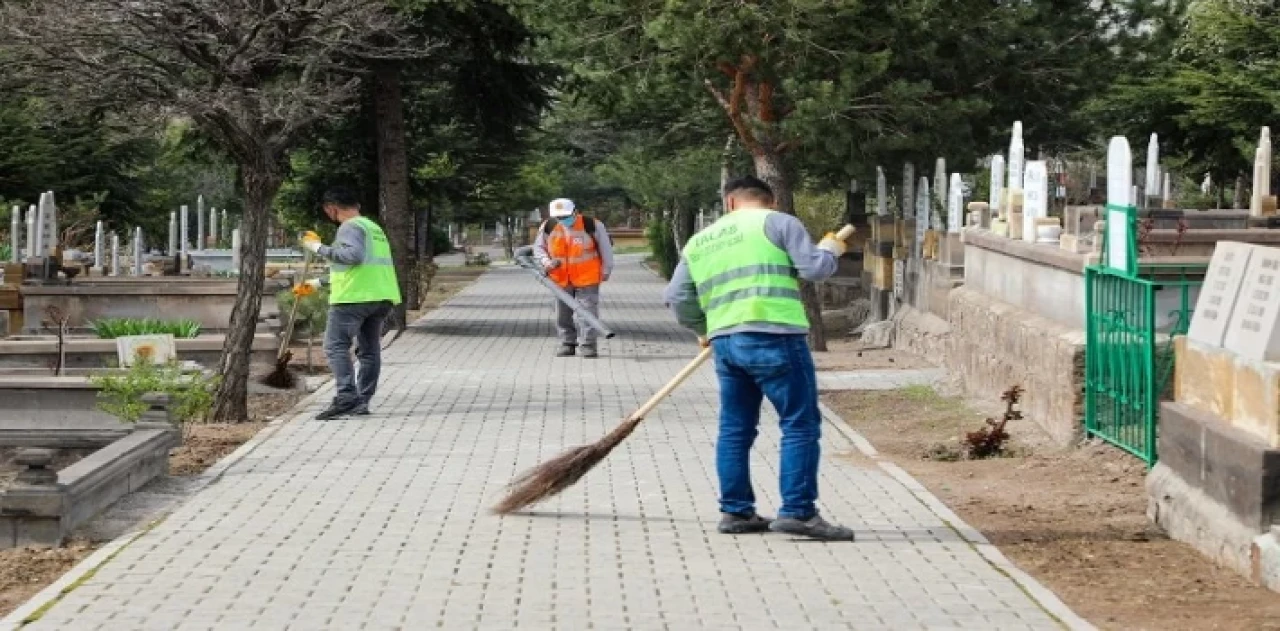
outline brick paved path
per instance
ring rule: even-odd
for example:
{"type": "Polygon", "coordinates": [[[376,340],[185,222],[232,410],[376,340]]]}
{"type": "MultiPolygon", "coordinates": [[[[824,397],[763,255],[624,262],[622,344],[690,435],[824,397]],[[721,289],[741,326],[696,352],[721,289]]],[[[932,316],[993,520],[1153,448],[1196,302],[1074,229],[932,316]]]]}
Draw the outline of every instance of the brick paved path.
{"type": "MultiPolygon", "coordinates": [[[[511,477],[564,448],[598,438],[675,373],[697,351],[690,336],[675,327],[659,303],[660,282],[629,257],[606,289],[603,315],[620,337],[602,344],[600,360],[555,359],[549,294],[518,269],[497,269],[409,331],[389,352],[374,416],[358,420],[314,422],[318,401],[279,429],[151,531],[137,539],[27,628],[42,629],[582,629],[942,629],[1060,629],[1029,592],[1061,607],[1035,584],[1018,584],[947,524],[954,518],[920,487],[856,453],[849,438],[827,426],[821,490],[824,513],[857,529],[858,543],[823,544],[770,535],[735,537],[717,536],[713,453],[716,391],[713,372],[705,367],[579,486],[527,514],[498,519],[487,512],[511,477]]],[[[762,510],[776,508],[777,423],[765,421],[754,462],[762,510]]]]}

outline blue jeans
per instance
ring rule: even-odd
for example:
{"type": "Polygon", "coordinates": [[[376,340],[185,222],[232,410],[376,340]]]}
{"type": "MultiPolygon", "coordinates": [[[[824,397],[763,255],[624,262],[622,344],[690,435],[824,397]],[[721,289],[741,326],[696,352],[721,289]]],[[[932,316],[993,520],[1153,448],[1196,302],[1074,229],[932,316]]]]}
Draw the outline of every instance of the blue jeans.
{"type": "Polygon", "coordinates": [[[383,324],[393,308],[390,302],[339,304],[330,306],[325,337],[325,351],[335,384],[336,391],[334,405],[367,405],[376,391],[381,367],[380,349],[383,324]],[[357,345],[356,357],[359,363],[358,376],[351,360],[351,348],[354,340],[357,345]]]}
{"type": "Polygon", "coordinates": [[[777,516],[805,520],[816,514],[815,502],[818,495],[817,479],[820,453],[821,414],[819,409],[816,370],[804,335],[739,333],[712,339],[721,405],[716,457],[721,490],[720,507],[721,512],[745,514],[755,512],[755,500],[749,469],[749,453],[757,435],[762,401],[766,397],[778,412],[782,432],[780,490],[783,502],[777,516]]]}

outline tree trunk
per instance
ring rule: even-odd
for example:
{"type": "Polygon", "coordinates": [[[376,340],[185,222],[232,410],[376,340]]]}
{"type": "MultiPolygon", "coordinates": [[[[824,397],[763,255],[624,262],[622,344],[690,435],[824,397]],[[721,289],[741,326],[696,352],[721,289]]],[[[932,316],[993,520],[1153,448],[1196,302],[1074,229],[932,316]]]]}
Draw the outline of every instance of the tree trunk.
{"type": "Polygon", "coordinates": [[[390,243],[398,280],[404,301],[397,309],[401,327],[406,323],[406,310],[420,305],[419,283],[413,281],[415,267],[413,263],[414,247],[413,217],[410,211],[409,175],[405,127],[403,93],[399,64],[379,64],[375,70],[373,87],[379,178],[380,215],[390,243]]]}
{"type": "Polygon", "coordinates": [[[729,134],[722,153],[721,162],[720,194],[723,201],[726,186],[731,176],[731,167],[734,147],[736,143],[737,138],[736,134],[729,134]]]}
{"type": "Polygon", "coordinates": [[[695,232],[696,224],[696,213],[690,208],[676,204],[673,215],[672,224],[673,237],[677,252],[682,251],[688,240],[692,237],[695,232]]]}
{"type": "MultiPolygon", "coordinates": [[[[772,188],[775,199],[775,210],[795,215],[794,198],[791,182],[781,155],[776,152],[763,149],[755,153],[754,160],[757,177],[765,182],[772,188]]],[[[825,328],[821,316],[821,302],[814,283],[800,280],[801,297],[810,326],[809,340],[812,351],[827,352],[825,328]]]]}
{"type": "Polygon", "coordinates": [[[1239,174],[1236,179],[1232,205],[1232,209],[1240,209],[1245,208],[1245,178],[1243,174],[1239,174]]]}
{"type": "Polygon", "coordinates": [[[280,188],[283,176],[272,167],[243,169],[244,211],[240,227],[242,236],[240,255],[241,259],[237,289],[238,299],[231,313],[227,336],[219,363],[218,371],[221,381],[215,394],[211,420],[215,422],[243,422],[248,420],[247,392],[252,346],[257,327],[265,276],[265,255],[271,202],[280,188]]]}

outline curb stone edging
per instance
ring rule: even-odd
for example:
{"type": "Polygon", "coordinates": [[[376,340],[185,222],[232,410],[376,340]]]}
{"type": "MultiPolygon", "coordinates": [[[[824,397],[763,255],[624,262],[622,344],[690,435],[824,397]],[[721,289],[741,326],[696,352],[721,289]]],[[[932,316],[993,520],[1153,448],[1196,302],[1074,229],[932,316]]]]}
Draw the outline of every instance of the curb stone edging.
{"type": "Polygon", "coordinates": [[[1039,606],[1070,631],[1096,631],[1096,627],[1076,614],[1050,590],[1020,569],[1012,562],[978,530],[970,526],[907,472],[895,464],[884,460],[869,441],[845,422],[837,413],[824,403],[819,403],[824,420],[853,445],[864,456],[872,460],[893,479],[906,488],[923,504],[974,549],[994,568],[1007,576],[1039,606]]]}
{"type": "MultiPolygon", "coordinates": [[[[120,536],[104,545],[65,573],[53,583],[42,590],[0,620],[0,631],[14,631],[25,627],[28,618],[52,606],[77,587],[79,582],[97,571],[127,547],[168,517],[172,509],[158,516],[144,527],[120,536]]],[[[312,407],[329,388],[332,381],[330,377],[317,390],[300,400],[288,411],[271,421],[248,441],[197,476],[187,495],[172,508],[182,505],[192,496],[218,481],[229,468],[245,458],[286,424],[302,419],[309,415],[308,408],[312,407]]]]}

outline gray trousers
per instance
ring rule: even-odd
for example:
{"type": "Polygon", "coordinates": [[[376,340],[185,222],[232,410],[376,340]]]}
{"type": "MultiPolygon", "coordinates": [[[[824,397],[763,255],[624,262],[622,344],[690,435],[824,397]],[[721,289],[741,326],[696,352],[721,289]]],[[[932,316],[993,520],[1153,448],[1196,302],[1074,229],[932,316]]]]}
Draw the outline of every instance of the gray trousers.
{"type": "MultiPolygon", "coordinates": [[[[556,311],[556,325],[560,341],[564,344],[571,345],[575,344],[589,346],[594,346],[598,336],[598,332],[580,319],[569,306],[557,299],[553,299],[556,311]]],[[[563,289],[569,294],[574,297],[594,316],[599,317],[599,307],[600,289],[599,285],[580,288],[568,287],[563,289]]]]}
{"type": "Polygon", "coordinates": [[[336,390],[334,403],[340,405],[352,403],[367,405],[376,391],[380,373],[381,361],[380,354],[383,323],[392,310],[391,302],[339,304],[330,307],[324,341],[326,357],[334,379],[336,390]],[[350,356],[353,340],[357,345],[356,359],[360,363],[358,376],[350,356]]]}

